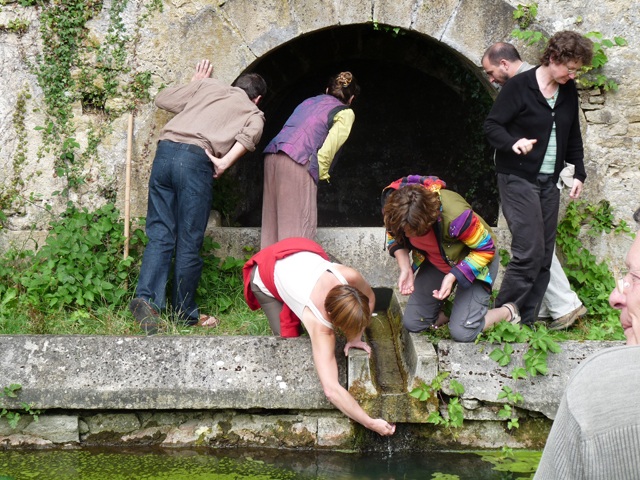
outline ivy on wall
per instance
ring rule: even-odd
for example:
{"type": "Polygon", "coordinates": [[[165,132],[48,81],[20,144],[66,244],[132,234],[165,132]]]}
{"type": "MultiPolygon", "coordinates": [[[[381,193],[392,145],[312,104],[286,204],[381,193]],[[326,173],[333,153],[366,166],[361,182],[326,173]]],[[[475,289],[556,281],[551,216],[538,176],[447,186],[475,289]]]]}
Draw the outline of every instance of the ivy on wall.
{"type": "MultiPolygon", "coordinates": [[[[142,11],[133,27],[128,31],[122,17],[130,4],[129,0],[113,0],[108,3],[98,0],[19,0],[20,7],[36,9],[40,20],[39,33],[42,45],[41,53],[31,62],[24,59],[43,91],[44,123],[36,128],[42,136],[42,143],[37,155],[38,159],[53,155],[55,176],[65,179],[64,188],[57,193],[69,199],[70,192],[77,191],[87,180],[87,166],[91,160],[97,160],[97,149],[102,140],[110,133],[113,120],[125,112],[134,110],[138,104],[150,101],[149,89],[154,85],[149,71],[135,71],[135,45],[145,21],[157,11],[162,11],[162,2],[158,0],[144,1],[138,6],[142,11]],[[103,13],[108,13],[108,24],[105,37],[101,42],[92,35],[86,23],[103,13]],[[77,139],[74,114],[79,107],[85,117],[87,144],[83,149],[77,139]]],[[[25,120],[27,94],[23,93],[18,101],[13,119],[13,125],[19,142],[13,161],[13,180],[5,183],[0,191],[0,210],[6,210],[17,205],[16,200],[25,199],[19,173],[22,165],[27,159],[25,120]]],[[[31,26],[26,20],[2,27],[22,36],[31,26]]]]}
{"type": "MultiPolygon", "coordinates": [[[[605,91],[619,89],[616,81],[610,78],[603,72],[603,67],[608,63],[607,49],[614,47],[621,47],[627,45],[627,40],[617,35],[612,39],[606,39],[601,32],[592,31],[583,35],[593,41],[593,58],[590,65],[583,65],[575,82],[585,88],[599,88],[605,91]]],[[[525,41],[528,45],[544,44],[549,40],[541,30],[529,29],[535,21],[538,13],[538,4],[534,2],[529,4],[518,4],[513,13],[513,17],[519,27],[512,31],[512,37],[525,41]]],[[[582,24],[582,17],[577,17],[576,24],[582,24]]]]}

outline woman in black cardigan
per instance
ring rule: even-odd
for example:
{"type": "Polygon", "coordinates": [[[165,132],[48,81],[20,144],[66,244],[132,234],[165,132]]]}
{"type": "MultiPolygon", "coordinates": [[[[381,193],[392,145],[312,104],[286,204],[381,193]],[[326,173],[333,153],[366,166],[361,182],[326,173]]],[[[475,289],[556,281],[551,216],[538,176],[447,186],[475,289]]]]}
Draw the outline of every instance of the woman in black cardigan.
{"type": "Polygon", "coordinates": [[[535,321],[536,313],[549,281],[549,271],[554,249],[559,207],[559,190],[556,185],[561,170],[569,163],[575,166],[574,179],[570,194],[570,198],[579,198],[586,175],[583,161],[584,155],[579,120],[579,100],[574,80],[577,71],[584,65],[591,64],[593,46],[590,40],[574,32],[564,31],[556,34],[550,39],[541,59],[541,65],[510,79],[501,91],[485,123],[485,133],[490,144],[496,148],[496,167],[502,210],[512,235],[511,253],[513,257],[506,270],[496,302],[496,307],[512,301],[519,306],[523,324],[531,324],[535,321]]]}

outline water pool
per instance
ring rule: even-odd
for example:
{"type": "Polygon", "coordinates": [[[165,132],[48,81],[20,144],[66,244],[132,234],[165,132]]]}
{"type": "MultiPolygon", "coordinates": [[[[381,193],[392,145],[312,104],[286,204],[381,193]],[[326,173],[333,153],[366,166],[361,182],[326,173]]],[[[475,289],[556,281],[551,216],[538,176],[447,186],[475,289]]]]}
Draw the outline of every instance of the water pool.
{"type": "Polygon", "coordinates": [[[122,480],[126,479],[147,480],[226,480],[237,479],[260,480],[308,480],[312,479],[343,480],[402,480],[418,479],[463,480],[510,480],[531,478],[541,452],[516,452],[514,459],[494,465],[499,453],[426,452],[422,453],[377,453],[363,454],[273,450],[195,449],[147,449],[143,448],[85,449],[70,450],[12,450],[0,451],[0,480],[47,479],[66,480],[122,480]]]}

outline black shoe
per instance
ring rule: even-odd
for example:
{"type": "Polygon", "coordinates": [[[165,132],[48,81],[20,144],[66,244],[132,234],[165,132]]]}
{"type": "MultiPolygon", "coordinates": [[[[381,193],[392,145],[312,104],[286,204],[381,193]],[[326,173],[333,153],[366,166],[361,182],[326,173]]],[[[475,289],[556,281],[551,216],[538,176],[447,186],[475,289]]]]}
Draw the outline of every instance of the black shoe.
{"type": "Polygon", "coordinates": [[[140,327],[144,330],[146,335],[155,335],[158,330],[158,325],[159,313],[145,300],[139,297],[134,299],[129,303],[129,308],[136,320],[140,325],[140,327]]]}

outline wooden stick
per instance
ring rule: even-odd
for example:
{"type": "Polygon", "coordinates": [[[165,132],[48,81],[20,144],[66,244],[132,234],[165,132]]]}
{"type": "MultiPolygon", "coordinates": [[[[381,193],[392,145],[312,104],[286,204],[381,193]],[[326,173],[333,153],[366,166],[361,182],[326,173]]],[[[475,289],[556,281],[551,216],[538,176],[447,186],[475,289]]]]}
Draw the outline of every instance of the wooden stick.
{"type": "Polygon", "coordinates": [[[132,152],[133,130],[133,113],[129,113],[128,125],[127,150],[125,168],[125,186],[124,221],[125,221],[124,230],[125,241],[124,248],[124,259],[128,258],[129,250],[130,228],[130,200],[131,160],[132,152]]]}

